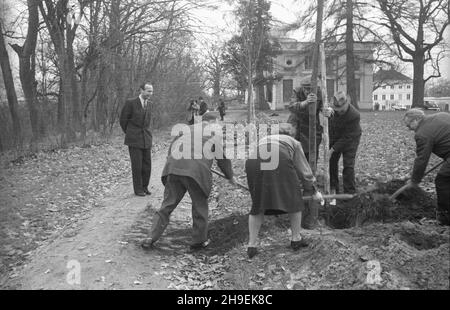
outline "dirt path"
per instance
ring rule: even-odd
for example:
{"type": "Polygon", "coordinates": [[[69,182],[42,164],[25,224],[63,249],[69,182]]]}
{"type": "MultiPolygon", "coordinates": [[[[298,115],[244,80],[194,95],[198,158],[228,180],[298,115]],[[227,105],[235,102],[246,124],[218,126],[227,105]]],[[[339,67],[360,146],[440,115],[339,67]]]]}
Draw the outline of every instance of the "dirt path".
{"type": "MultiPolygon", "coordinates": [[[[158,208],[163,189],[159,180],[166,156],[166,150],[161,150],[153,157],[152,166],[151,189],[153,195],[145,197],[137,197],[132,194],[132,187],[130,183],[119,185],[112,191],[112,195],[102,201],[100,207],[92,210],[89,218],[82,223],[78,231],[67,230],[61,234],[53,241],[37,249],[29,263],[22,268],[13,282],[21,289],[166,289],[168,285],[167,281],[157,274],[161,267],[161,260],[151,252],[145,252],[134,243],[123,241],[124,237],[139,215],[146,210],[147,206],[153,209],[158,208]],[[77,274],[78,266],[80,271],[78,279],[77,274]]],[[[174,219],[184,216],[185,212],[175,212],[174,219]]]]}

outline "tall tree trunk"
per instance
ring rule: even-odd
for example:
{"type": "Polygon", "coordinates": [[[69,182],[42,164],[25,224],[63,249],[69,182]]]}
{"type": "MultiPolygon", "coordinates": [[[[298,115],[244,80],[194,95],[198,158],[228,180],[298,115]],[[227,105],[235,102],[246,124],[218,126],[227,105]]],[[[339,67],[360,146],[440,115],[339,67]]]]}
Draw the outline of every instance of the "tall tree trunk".
{"type": "MultiPolygon", "coordinates": [[[[317,95],[318,85],[318,77],[320,65],[320,46],[322,38],[322,27],[324,4],[324,0],[318,0],[317,18],[314,50],[313,59],[313,64],[311,80],[312,92],[317,95]]],[[[317,162],[316,153],[317,155],[316,144],[316,124],[317,102],[309,105],[309,161],[311,169],[314,175],[316,174],[317,162]]],[[[302,225],[304,228],[311,229],[315,228],[318,224],[319,206],[318,202],[312,201],[306,204],[302,225]]]]}
{"type": "MultiPolygon", "coordinates": [[[[417,32],[417,41],[419,46],[416,46],[416,52],[412,55],[413,61],[413,89],[412,108],[419,107],[423,107],[424,89],[424,73],[425,57],[425,53],[423,49],[424,37],[424,31],[423,27],[424,21],[419,20],[419,26],[417,32]]],[[[423,18],[421,14],[419,19],[423,18]]]]}
{"type": "Polygon", "coordinates": [[[111,132],[116,119],[119,117],[117,112],[125,99],[124,92],[124,83],[125,79],[124,72],[124,65],[122,57],[123,43],[121,30],[120,17],[120,10],[121,0],[112,0],[111,5],[111,14],[110,21],[111,25],[110,32],[111,42],[113,49],[112,53],[113,61],[113,76],[116,94],[114,100],[111,101],[110,111],[108,120],[109,132],[111,132]]]}
{"type": "Polygon", "coordinates": [[[40,110],[38,106],[37,95],[37,88],[36,90],[37,83],[35,79],[35,69],[32,64],[35,62],[29,58],[35,57],[35,53],[29,57],[19,57],[20,71],[19,69],[20,79],[25,99],[29,112],[31,124],[33,135],[33,142],[37,141],[41,135],[40,134],[39,126],[40,110]]]}
{"type": "Polygon", "coordinates": [[[413,58],[413,89],[412,108],[418,108],[423,107],[424,89],[424,54],[419,51],[417,51],[413,58]]]}
{"type": "Polygon", "coordinates": [[[78,83],[76,74],[74,54],[73,47],[73,38],[68,34],[67,44],[66,48],[67,62],[67,73],[70,80],[71,96],[70,100],[71,104],[71,110],[72,126],[75,131],[79,131],[81,128],[81,117],[80,100],[80,96],[78,83]]]}
{"type": "Polygon", "coordinates": [[[28,22],[27,35],[23,47],[16,44],[11,45],[19,57],[19,74],[27,106],[29,111],[33,137],[32,142],[36,142],[40,138],[39,123],[39,110],[37,96],[37,83],[35,79],[35,53],[39,23],[38,2],[33,0],[27,0],[27,5],[29,17],[28,18],[28,22]]]}
{"type": "Polygon", "coordinates": [[[0,64],[3,76],[7,97],[9,107],[12,121],[15,138],[14,145],[22,141],[22,134],[19,115],[18,112],[18,102],[11,67],[10,68],[9,56],[6,47],[3,35],[2,29],[1,19],[0,22],[0,64]]]}
{"type": "Polygon", "coordinates": [[[265,92],[265,81],[262,68],[257,70],[260,71],[256,73],[258,82],[256,86],[256,94],[257,98],[258,106],[260,110],[267,110],[270,108],[267,102],[265,92]]]}
{"type": "MultiPolygon", "coordinates": [[[[319,0],[318,3],[317,16],[316,29],[314,49],[313,60],[313,66],[312,71],[311,82],[312,92],[317,95],[318,85],[318,78],[320,66],[320,46],[322,38],[322,27],[324,4],[323,0],[319,0]]],[[[317,102],[309,105],[309,163],[312,170],[315,175],[316,172],[317,165],[316,158],[316,124],[317,102]]]]}
{"type": "MultiPolygon", "coordinates": [[[[248,63],[248,73],[247,84],[248,82],[247,88],[248,108],[248,115],[247,119],[248,123],[254,123],[256,118],[255,113],[255,106],[253,98],[253,89],[252,78],[253,68],[251,52],[251,48],[249,48],[248,63]]],[[[251,44],[250,42],[249,45],[251,44]]]]}
{"type": "MultiPolygon", "coordinates": [[[[214,102],[217,103],[219,102],[221,85],[221,74],[218,70],[216,73],[215,71],[215,75],[213,79],[213,94],[214,102]]],[[[217,68],[218,65],[216,63],[215,67],[217,68]]]]}
{"type": "Polygon", "coordinates": [[[109,71],[108,67],[105,63],[108,59],[103,59],[100,64],[98,69],[97,90],[98,91],[95,109],[95,117],[93,117],[93,126],[96,131],[105,130],[106,122],[106,112],[107,114],[106,104],[109,100],[107,92],[107,84],[109,80],[108,76],[109,71]]]}
{"type": "Polygon", "coordinates": [[[63,87],[62,89],[63,81],[60,73],[59,80],[59,84],[60,86],[58,92],[57,111],[57,126],[58,130],[63,130],[65,116],[64,114],[64,110],[63,91],[63,87]]]}
{"type": "Polygon", "coordinates": [[[354,51],[353,28],[353,0],[346,0],[346,40],[345,38],[346,45],[346,77],[347,93],[351,99],[351,103],[359,110],[359,105],[356,91],[355,78],[355,64],[354,51]]]}
{"type": "Polygon", "coordinates": [[[71,89],[71,84],[70,73],[68,72],[67,57],[66,52],[64,48],[57,51],[58,57],[58,65],[60,69],[60,74],[61,80],[60,89],[62,94],[61,99],[61,128],[62,132],[61,145],[64,146],[73,138],[72,134],[72,130],[70,110],[70,105],[72,96],[71,89]]]}

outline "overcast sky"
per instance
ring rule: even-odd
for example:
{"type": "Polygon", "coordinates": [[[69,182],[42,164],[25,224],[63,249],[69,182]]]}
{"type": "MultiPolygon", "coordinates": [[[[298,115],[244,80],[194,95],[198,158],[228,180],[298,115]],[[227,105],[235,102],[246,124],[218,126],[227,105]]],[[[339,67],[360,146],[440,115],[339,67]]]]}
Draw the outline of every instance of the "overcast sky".
{"type": "MultiPolygon", "coordinates": [[[[237,33],[235,19],[232,13],[232,7],[222,2],[218,10],[201,10],[195,13],[203,23],[202,30],[206,31],[198,36],[200,42],[202,47],[203,42],[218,41],[225,41],[231,37],[232,35],[237,33]]],[[[271,0],[271,12],[274,19],[288,23],[295,21],[296,17],[296,13],[300,11],[302,7],[306,8],[311,0],[305,0],[301,1],[297,0],[271,0]]],[[[450,27],[448,27],[446,33],[445,39],[449,52],[444,60],[441,64],[441,73],[443,77],[450,79],[450,27]]],[[[412,78],[413,74],[411,65],[405,64],[404,73],[412,78]]],[[[305,40],[305,34],[294,32],[292,34],[294,39],[301,40],[305,40]]],[[[309,34],[308,37],[313,37],[313,34],[309,34]]],[[[432,73],[429,70],[426,74],[432,73]]]]}

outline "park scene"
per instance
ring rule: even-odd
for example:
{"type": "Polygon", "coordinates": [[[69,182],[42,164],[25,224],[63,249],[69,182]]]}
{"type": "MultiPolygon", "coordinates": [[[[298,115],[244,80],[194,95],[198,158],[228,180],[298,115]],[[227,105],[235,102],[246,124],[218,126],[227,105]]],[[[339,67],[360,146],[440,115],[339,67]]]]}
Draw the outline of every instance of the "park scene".
{"type": "Polygon", "coordinates": [[[0,289],[5,290],[403,290],[450,290],[450,5],[448,0],[373,0],[362,3],[352,0],[271,1],[267,0],[192,1],[0,0],[0,289]]]}

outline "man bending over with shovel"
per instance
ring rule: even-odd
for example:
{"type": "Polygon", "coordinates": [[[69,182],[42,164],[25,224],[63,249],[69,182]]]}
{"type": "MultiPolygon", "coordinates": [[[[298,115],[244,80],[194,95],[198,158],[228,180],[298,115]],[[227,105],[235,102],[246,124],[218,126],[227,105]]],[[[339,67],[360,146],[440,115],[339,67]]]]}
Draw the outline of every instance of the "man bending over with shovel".
{"type": "Polygon", "coordinates": [[[422,110],[414,108],[406,112],[404,119],[406,126],[411,130],[415,131],[416,151],[416,156],[411,178],[408,182],[405,189],[417,187],[423,178],[431,153],[433,153],[445,160],[435,179],[435,183],[438,203],[437,214],[437,220],[442,225],[450,225],[450,114],[445,112],[436,113],[431,115],[425,115],[422,110]]]}
{"type": "Polygon", "coordinates": [[[193,242],[189,248],[193,251],[201,250],[206,247],[209,243],[207,236],[208,228],[208,198],[210,194],[212,186],[212,178],[211,167],[214,159],[216,159],[218,166],[232,185],[236,183],[230,159],[225,159],[221,143],[215,143],[211,144],[211,136],[205,131],[205,127],[215,122],[217,118],[210,114],[204,114],[202,123],[189,126],[190,134],[183,134],[174,139],[169,149],[169,155],[162,173],[162,181],[165,186],[164,197],[161,207],[154,215],[150,236],[141,243],[142,247],[147,250],[153,248],[153,244],[160,238],[168,225],[170,216],[183,198],[187,191],[192,199],[192,217],[193,223],[192,236],[193,242]],[[186,156],[182,156],[177,152],[181,150],[187,151],[186,156]],[[201,147],[194,147],[197,143],[201,147]]]}

